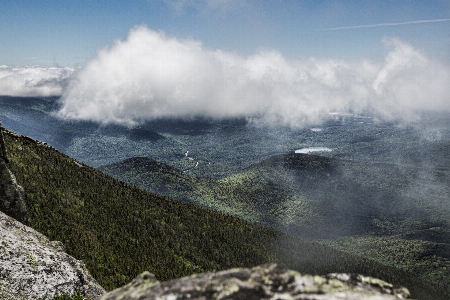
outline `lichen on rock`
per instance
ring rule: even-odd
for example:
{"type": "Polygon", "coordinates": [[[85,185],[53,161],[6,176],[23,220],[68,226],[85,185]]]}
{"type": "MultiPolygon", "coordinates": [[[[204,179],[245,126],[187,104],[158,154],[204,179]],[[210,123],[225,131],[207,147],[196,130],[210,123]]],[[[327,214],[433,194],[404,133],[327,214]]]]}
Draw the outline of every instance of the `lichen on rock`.
{"type": "Polygon", "coordinates": [[[167,300],[184,299],[290,299],[306,300],[313,299],[319,300],[326,299],[380,300],[385,299],[403,299],[411,297],[408,290],[402,287],[396,287],[381,280],[354,274],[330,274],[323,276],[303,275],[295,271],[284,269],[275,264],[267,264],[250,269],[244,268],[199,274],[167,282],[159,282],[150,272],[144,272],[128,284],[104,295],[100,300],[108,300],[119,299],[123,300],[140,299],[163,299],[167,300]]]}
{"type": "Polygon", "coordinates": [[[84,296],[93,299],[97,299],[106,292],[89,273],[83,262],[75,259],[64,252],[61,243],[49,241],[48,238],[31,228],[0,212],[0,262],[0,299],[39,299],[43,298],[52,299],[55,293],[60,294],[66,293],[73,294],[77,291],[81,292],[84,296]]]}

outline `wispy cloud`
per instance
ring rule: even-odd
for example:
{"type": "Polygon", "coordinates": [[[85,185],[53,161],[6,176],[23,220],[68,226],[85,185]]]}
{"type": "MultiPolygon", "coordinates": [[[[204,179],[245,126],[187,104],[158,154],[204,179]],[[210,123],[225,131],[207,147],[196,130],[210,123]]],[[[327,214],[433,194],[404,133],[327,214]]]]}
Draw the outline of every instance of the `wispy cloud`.
{"type": "Polygon", "coordinates": [[[31,66],[33,67],[13,67],[2,65],[0,65],[0,95],[15,96],[60,96],[63,88],[67,80],[73,73],[74,69],[69,68],[47,67],[31,66]]]}
{"type": "Polygon", "coordinates": [[[371,112],[384,119],[408,119],[420,110],[450,110],[449,94],[450,71],[443,66],[430,60],[414,47],[397,39],[386,39],[386,45],[392,48],[383,61],[360,60],[352,61],[329,59],[289,60],[277,51],[265,51],[246,57],[224,51],[205,49],[199,41],[172,38],[144,27],[137,27],[132,30],[127,38],[102,51],[75,75],[64,91],[59,116],[64,118],[90,120],[102,123],[116,123],[132,125],[142,121],[168,117],[185,118],[202,116],[212,118],[247,117],[257,121],[294,126],[305,126],[319,122],[331,112],[371,112]]]}
{"type": "Polygon", "coordinates": [[[424,20],[420,20],[404,22],[382,23],[373,24],[359,25],[351,26],[335,27],[319,29],[317,30],[321,31],[344,30],[351,29],[374,28],[379,27],[396,26],[405,25],[420,24],[427,23],[448,22],[450,21],[450,18],[446,19],[440,19],[424,20]]]}

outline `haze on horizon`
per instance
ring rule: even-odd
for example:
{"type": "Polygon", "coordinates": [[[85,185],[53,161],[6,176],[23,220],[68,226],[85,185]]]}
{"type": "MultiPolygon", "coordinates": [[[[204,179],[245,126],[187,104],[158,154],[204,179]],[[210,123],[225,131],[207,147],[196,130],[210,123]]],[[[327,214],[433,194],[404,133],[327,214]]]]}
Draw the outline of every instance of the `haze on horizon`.
{"type": "Polygon", "coordinates": [[[14,96],[61,96],[61,109],[55,114],[62,118],[90,120],[105,124],[114,123],[133,125],[143,121],[169,117],[207,117],[216,118],[245,117],[288,126],[302,126],[319,123],[325,115],[335,111],[369,112],[383,119],[412,120],[422,111],[450,111],[450,66],[450,2],[372,1],[292,1],[176,0],[154,1],[137,0],[133,1],[81,1],[74,3],[24,1],[3,5],[7,16],[2,21],[0,56],[0,94],[14,96]]]}

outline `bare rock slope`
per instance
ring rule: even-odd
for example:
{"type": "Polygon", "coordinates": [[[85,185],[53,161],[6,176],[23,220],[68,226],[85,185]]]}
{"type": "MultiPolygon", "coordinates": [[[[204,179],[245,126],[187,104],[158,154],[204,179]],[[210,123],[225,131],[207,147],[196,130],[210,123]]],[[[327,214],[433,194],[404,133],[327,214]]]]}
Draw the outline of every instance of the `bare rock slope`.
{"type": "Polygon", "coordinates": [[[83,262],[75,259],[65,252],[61,243],[48,240],[48,238],[31,228],[0,212],[0,299],[14,300],[23,299],[39,299],[43,298],[52,299],[55,293],[61,294],[65,293],[72,294],[76,291],[80,291],[85,296],[97,300],[105,291],[88,272],[83,262]]]}
{"type": "Polygon", "coordinates": [[[330,274],[323,276],[302,275],[298,272],[281,268],[274,264],[260,266],[250,269],[234,269],[213,273],[205,273],[161,283],[150,272],[144,272],[128,284],[104,295],[101,300],[119,299],[123,300],[140,299],[163,299],[167,300],[184,299],[246,299],[250,300],[265,299],[296,299],[301,300],[344,299],[361,300],[402,299],[409,298],[409,293],[407,289],[402,287],[397,287],[378,279],[350,274],[330,274]]]}

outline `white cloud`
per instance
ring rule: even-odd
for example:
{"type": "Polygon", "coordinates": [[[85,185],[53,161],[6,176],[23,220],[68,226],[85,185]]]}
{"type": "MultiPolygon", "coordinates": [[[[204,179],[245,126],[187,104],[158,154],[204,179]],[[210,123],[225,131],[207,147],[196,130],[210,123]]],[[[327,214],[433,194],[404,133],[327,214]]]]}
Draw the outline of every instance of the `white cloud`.
{"type": "Polygon", "coordinates": [[[392,48],[383,61],[360,60],[350,61],[331,59],[312,59],[301,61],[288,60],[277,51],[266,51],[247,57],[218,50],[205,49],[198,41],[172,38],[144,27],[135,27],[126,40],[118,41],[110,47],[103,50],[72,78],[61,99],[62,107],[58,115],[64,118],[91,120],[103,123],[133,124],[137,122],[165,117],[188,117],[203,116],[215,118],[246,117],[293,126],[300,126],[320,122],[324,116],[336,111],[371,112],[383,118],[408,118],[416,112],[423,110],[450,110],[450,71],[431,61],[412,46],[396,39],[386,39],[387,46],[392,48]]]}
{"type": "Polygon", "coordinates": [[[64,85],[66,81],[71,75],[74,69],[68,68],[44,67],[11,67],[3,65],[0,68],[0,95],[15,96],[60,96],[64,85]]]}

